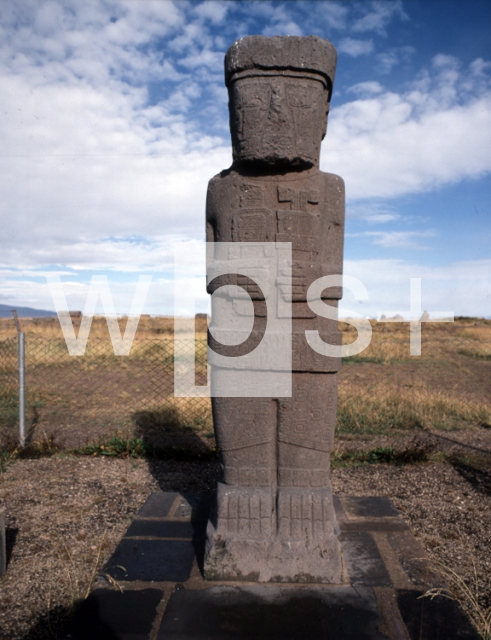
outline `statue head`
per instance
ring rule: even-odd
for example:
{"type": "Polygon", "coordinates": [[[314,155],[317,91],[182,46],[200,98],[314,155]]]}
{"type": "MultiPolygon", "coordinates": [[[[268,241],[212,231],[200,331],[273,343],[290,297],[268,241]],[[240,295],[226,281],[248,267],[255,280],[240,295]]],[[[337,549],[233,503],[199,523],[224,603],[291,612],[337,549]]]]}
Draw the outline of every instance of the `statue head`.
{"type": "Polygon", "coordinates": [[[308,168],[318,166],[321,142],[325,135],[337,57],[335,47],[328,41],[315,36],[304,37],[290,36],[249,36],[239,40],[228,49],[225,59],[225,78],[229,93],[230,122],[234,162],[242,165],[253,164],[257,166],[308,168]]]}

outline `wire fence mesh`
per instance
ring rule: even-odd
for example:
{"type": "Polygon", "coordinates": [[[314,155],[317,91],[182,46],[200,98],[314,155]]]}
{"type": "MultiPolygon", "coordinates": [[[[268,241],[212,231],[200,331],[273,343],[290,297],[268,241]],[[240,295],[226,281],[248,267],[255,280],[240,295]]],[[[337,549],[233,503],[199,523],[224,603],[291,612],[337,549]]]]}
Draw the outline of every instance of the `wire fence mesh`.
{"type": "MultiPolygon", "coordinates": [[[[165,406],[177,408],[184,420],[195,426],[211,421],[211,406],[208,398],[174,398],[174,341],[170,338],[135,340],[129,356],[115,356],[110,340],[99,338],[89,339],[84,356],[70,356],[64,339],[47,339],[36,336],[27,336],[25,349],[26,423],[32,428],[41,426],[45,429],[78,432],[83,428],[85,441],[103,432],[123,431],[132,426],[138,413],[165,406]]],[[[0,414],[0,427],[11,427],[16,421],[18,408],[17,385],[17,341],[9,339],[0,342],[0,372],[2,388],[0,414]]],[[[195,349],[196,371],[196,384],[206,384],[206,340],[188,341],[189,349],[195,349]]]]}
{"type": "Polygon", "coordinates": [[[18,344],[16,338],[11,338],[0,342],[0,426],[10,427],[16,424],[18,419],[18,352],[17,354],[18,344]]]}
{"type": "MultiPolygon", "coordinates": [[[[131,431],[143,413],[171,407],[180,414],[182,423],[205,430],[212,430],[210,398],[174,398],[174,342],[172,336],[136,339],[128,356],[115,356],[110,339],[90,338],[84,356],[70,356],[64,339],[26,335],[26,422],[28,430],[61,430],[74,443],[92,440],[104,434],[131,431]]],[[[367,396],[378,385],[377,396],[402,394],[409,399],[416,387],[420,396],[431,388],[438,394],[482,407],[475,415],[481,415],[483,406],[491,406],[490,368],[491,364],[491,345],[489,340],[470,336],[423,334],[421,358],[410,357],[408,338],[388,332],[374,332],[370,346],[361,354],[346,359],[341,375],[340,393],[341,403],[365,388],[367,396]],[[373,365],[368,382],[354,365],[373,365]],[[375,365],[395,365],[383,369],[375,365]]],[[[18,418],[17,339],[0,340],[0,436],[15,429],[18,418]]],[[[189,349],[195,349],[195,383],[201,386],[207,383],[206,338],[189,339],[189,349]]],[[[353,341],[348,332],[342,335],[344,343],[353,341]]]]}

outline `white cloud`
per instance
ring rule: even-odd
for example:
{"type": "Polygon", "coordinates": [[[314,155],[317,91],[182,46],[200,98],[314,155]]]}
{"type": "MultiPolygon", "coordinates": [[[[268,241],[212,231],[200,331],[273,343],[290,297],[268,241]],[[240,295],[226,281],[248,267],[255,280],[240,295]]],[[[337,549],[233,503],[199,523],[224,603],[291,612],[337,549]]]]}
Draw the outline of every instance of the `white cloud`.
{"type": "Polygon", "coordinates": [[[491,69],[491,62],[485,61],[480,57],[472,62],[469,66],[470,70],[473,75],[482,77],[487,78],[486,71],[491,69]]]}
{"type": "Polygon", "coordinates": [[[262,35],[269,36],[286,35],[299,36],[303,35],[303,31],[301,27],[296,23],[290,20],[280,20],[271,26],[265,27],[262,32],[262,35]]]}
{"type": "Polygon", "coordinates": [[[35,308],[54,309],[46,278],[50,275],[61,275],[70,309],[83,309],[92,275],[107,275],[117,314],[129,313],[136,282],[140,274],[152,275],[152,283],[145,307],[144,313],[173,314],[174,280],[174,248],[177,244],[183,253],[185,264],[181,266],[181,274],[193,281],[199,310],[206,310],[208,302],[205,277],[204,242],[187,238],[183,236],[162,235],[149,241],[143,238],[109,238],[98,241],[96,253],[92,242],[83,240],[64,247],[59,254],[60,261],[69,268],[34,269],[30,266],[47,261],[41,249],[25,255],[19,252],[17,256],[17,268],[0,268],[0,277],[2,281],[2,291],[0,299],[15,306],[29,305],[35,308]]]}
{"type": "Polygon", "coordinates": [[[222,23],[227,14],[228,8],[227,2],[220,2],[213,0],[207,0],[197,6],[194,10],[199,17],[209,19],[214,25],[222,23]]]}
{"type": "MultiPolygon", "coordinates": [[[[14,307],[19,306],[28,306],[38,309],[55,310],[48,285],[44,277],[39,281],[21,278],[5,282],[4,289],[6,293],[3,304],[10,304],[14,307]]],[[[146,272],[146,275],[152,275],[152,282],[142,312],[157,315],[173,315],[173,279],[158,278],[150,272],[146,272]]],[[[109,286],[116,313],[120,315],[128,314],[131,308],[131,303],[135,293],[137,277],[132,281],[126,273],[124,282],[113,278],[109,275],[109,286]]],[[[62,282],[69,309],[74,310],[83,310],[87,298],[89,283],[72,275],[62,276],[62,282]]],[[[103,309],[100,300],[95,313],[102,313],[103,309]]],[[[202,292],[202,305],[206,305],[206,293],[202,292]]],[[[205,286],[201,287],[205,292],[205,286]]]]}
{"type": "Polygon", "coordinates": [[[213,68],[217,68],[221,63],[223,59],[223,52],[212,51],[208,49],[200,51],[181,59],[180,62],[183,66],[193,69],[202,66],[207,66],[213,68]]]}
{"type": "Polygon", "coordinates": [[[491,307],[491,259],[458,262],[445,266],[435,267],[408,263],[401,260],[346,260],[344,270],[345,274],[358,278],[366,285],[370,299],[362,304],[353,300],[352,295],[347,292],[341,304],[344,309],[343,315],[347,316],[350,309],[375,317],[380,311],[389,316],[401,311],[409,312],[409,296],[410,278],[421,278],[422,294],[422,309],[430,312],[443,311],[452,311],[457,315],[481,316],[485,314],[489,315],[491,307]]]}
{"type": "MultiPolygon", "coordinates": [[[[124,237],[112,236],[98,239],[96,254],[94,250],[94,245],[90,238],[81,238],[75,241],[66,240],[57,250],[55,242],[45,242],[25,253],[20,246],[5,251],[2,257],[5,265],[16,265],[15,269],[4,269],[3,273],[10,273],[24,276],[28,274],[35,276],[32,267],[38,264],[48,263],[49,256],[56,255],[58,263],[65,265],[70,269],[80,271],[114,270],[120,272],[139,272],[143,270],[150,269],[155,272],[168,270],[173,258],[172,248],[175,241],[179,240],[179,236],[169,235],[154,236],[151,240],[136,236],[128,236],[124,237]]],[[[37,275],[42,274],[42,269],[37,275]]]]}
{"type": "Polygon", "coordinates": [[[293,19],[295,11],[291,11],[288,5],[276,5],[267,1],[256,1],[254,0],[250,2],[238,3],[238,8],[242,3],[247,17],[243,23],[239,23],[236,28],[237,37],[242,37],[259,33],[256,26],[251,27],[254,20],[261,25],[261,35],[271,36],[278,35],[303,35],[303,30],[299,24],[293,19]]]}
{"type": "Polygon", "coordinates": [[[321,4],[321,8],[319,13],[319,17],[325,20],[329,28],[341,30],[345,28],[348,14],[348,9],[343,3],[329,2],[325,2],[321,4]]]}
{"type": "Polygon", "coordinates": [[[389,74],[392,70],[399,62],[399,57],[396,51],[389,51],[387,52],[379,53],[377,56],[378,65],[377,66],[377,71],[381,74],[389,74]]]}
{"type": "Polygon", "coordinates": [[[485,82],[479,77],[475,82],[466,70],[459,70],[454,58],[439,56],[434,60],[433,69],[422,74],[408,91],[401,94],[385,91],[375,96],[350,102],[332,110],[328,132],[323,151],[321,165],[324,169],[341,174],[346,181],[349,198],[393,197],[409,193],[416,193],[459,181],[465,178],[478,178],[491,171],[491,90],[489,77],[485,82]],[[467,92],[460,91],[463,82],[467,82],[467,92]]]}
{"type": "Polygon", "coordinates": [[[369,96],[377,94],[383,92],[383,87],[379,82],[375,81],[367,81],[365,82],[358,83],[348,88],[347,91],[349,93],[354,93],[360,96],[369,96]]]}
{"type": "MultiPolygon", "coordinates": [[[[381,224],[398,220],[401,216],[390,206],[382,202],[374,201],[351,202],[350,200],[346,210],[346,217],[355,220],[361,220],[370,224],[381,224]]],[[[406,216],[404,221],[408,222],[408,217],[406,216]]]]}
{"type": "Polygon", "coordinates": [[[380,53],[376,54],[377,65],[376,66],[376,71],[380,74],[386,75],[392,71],[394,67],[398,65],[402,62],[408,62],[417,50],[411,46],[405,46],[403,47],[398,47],[392,48],[380,53]]]}
{"type": "MultiPolygon", "coordinates": [[[[172,60],[160,60],[156,49],[144,53],[137,46],[184,24],[180,9],[170,2],[130,3],[84,3],[77,11],[69,4],[32,5],[32,14],[22,29],[17,26],[22,12],[7,11],[2,4],[5,37],[0,46],[0,89],[2,96],[0,131],[2,142],[0,188],[4,233],[1,241],[2,261],[18,265],[26,251],[38,262],[71,262],[83,242],[89,244],[102,236],[150,235],[186,231],[196,235],[204,228],[203,217],[207,182],[212,175],[230,164],[230,148],[221,138],[203,135],[193,121],[185,121],[184,113],[201,93],[201,85],[189,76],[177,73],[172,60]],[[176,89],[169,83],[162,100],[150,105],[146,82],[162,82],[168,79],[181,81],[176,89]],[[111,24],[112,14],[118,20],[111,24]]],[[[104,263],[107,246],[101,242],[96,253],[104,263]]],[[[211,102],[215,103],[212,82],[206,85],[211,102]]]]}
{"type": "Polygon", "coordinates": [[[370,223],[383,223],[392,222],[399,219],[401,215],[395,214],[391,214],[387,213],[385,214],[381,213],[379,214],[374,214],[367,217],[366,221],[370,223]]]}
{"type": "Polygon", "coordinates": [[[372,52],[374,48],[372,40],[365,41],[363,40],[354,39],[347,37],[340,41],[337,47],[338,53],[345,53],[353,57],[357,57],[361,55],[366,55],[372,52]]]}
{"type": "MultiPolygon", "coordinates": [[[[353,32],[358,32],[375,31],[382,35],[386,33],[385,28],[395,15],[402,19],[407,19],[407,16],[403,10],[402,0],[375,0],[370,3],[370,9],[360,18],[355,21],[352,27],[353,32]]],[[[364,4],[359,5],[365,9],[364,4]]]]}
{"type": "MultiPolygon", "coordinates": [[[[428,238],[435,234],[430,230],[420,231],[368,231],[357,233],[347,233],[345,237],[358,237],[373,238],[374,244],[387,248],[402,248],[421,249],[426,248],[418,240],[421,238],[428,238]]],[[[386,222],[396,220],[395,216],[385,215],[367,219],[372,222],[386,222]]]]}
{"type": "MultiPolygon", "coordinates": [[[[4,229],[0,242],[1,261],[14,275],[4,274],[8,294],[36,306],[45,306],[36,292],[36,265],[63,264],[86,274],[97,269],[125,273],[168,268],[167,242],[176,237],[202,236],[207,182],[212,175],[229,166],[231,159],[223,82],[223,52],[232,39],[250,32],[301,33],[315,24],[342,30],[350,14],[345,4],[333,2],[308,4],[309,20],[301,20],[304,5],[254,3],[85,0],[64,0],[41,3],[31,0],[0,3],[0,134],[2,141],[0,164],[0,204],[4,229]],[[229,14],[236,8],[237,22],[229,24],[229,14]]],[[[346,178],[350,214],[375,225],[396,221],[399,214],[382,205],[380,199],[423,191],[491,171],[491,99],[488,62],[479,57],[465,70],[454,57],[440,55],[404,92],[396,93],[369,79],[348,89],[357,99],[333,108],[321,166],[346,178]],[[355,199],[364,200],[357,209],[355,199]]],[[[354,33],[381,32],[395,15],[402,16],[399,5],[390,13],[385,3],[372,3],[355,25],[354,33]]],[[[383,246],[404,246],[424,240],[413,232],[376,232],[366,238],[383,246]]],[[[405,61],[414,50],[408,47],[389,50],[377,58],[381,71],[405,61]]],[[[371,41],[345,37],[340,46],[353,56],[372,52],[371,41]]]]}

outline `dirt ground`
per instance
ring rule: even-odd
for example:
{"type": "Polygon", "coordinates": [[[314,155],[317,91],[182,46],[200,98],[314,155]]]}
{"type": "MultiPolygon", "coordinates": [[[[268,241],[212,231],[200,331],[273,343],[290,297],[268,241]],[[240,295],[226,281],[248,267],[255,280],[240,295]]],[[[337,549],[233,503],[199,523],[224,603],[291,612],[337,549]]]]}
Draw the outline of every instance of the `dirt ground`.
{"type": "MultiPolygon", "coordinates": [[[[91,457],[56,457],[33,460],[18,460],[11,464],[1,478],[0,503],[6,507],[9,560],[7,575],[0,581],[1,640],[48,638],[57,637],[74,601],[85,596],[100,567],[108,559],[137,511],[151,492],[161,490],[190,491],[208,491],[214,488],[218,472],[217,463],[184,463],[91,457]]],[[[429,554],[431,558],[454,570],[472,584],[475,564],[480,607],[491,607],[491,455],[481,454],[477,465],[469,458],[456,458],[454,462],[435,462],[398,467],[384,464],[335,467],[332,473],[334,491],[339,494],[359,495],[384,495],[391,498],[429,554]]],[[[490,443],[489,430],[483,430],[481,445],[486,448],[490,443]]],[[[468,612],[475,614],[467,603],[468,612]]]]}
{"type": "MultiPolygon", "coordinates": [[[[110,556],[139,508],[152,491],[209,491],[215,488],[219,465],[213,462],[182,462],[61,455],[48,458],[14,460],[0,476],[0,503],[6,510],[9,571],[0,581],[0,640],[57,638],[74,602],[86,595],[100,568],[110,556]]],[[[347,433],[335,439],[335,453],[391,447],[397,450],[426,446],[436,455],[431,462],[399,466],[385,464],[333,466],[332,479],[335,493],[354,495],[382,495],[390,497],[433,560],[458,573],[477,594],[477,603],[482,610],[491,608],[491,426],[488,419],[479,418],[459,430],[425,430],[421,427],[395,433],[389,426],[382,435],[347,433]]],[[[34,439],[50,438],[67,449],[114,435],[117,429],[127,436],[137,436],[150,443],[180,447],[191,452],[214,446],[210,420],[202,420],[203,428],[188,428],[185,420],[169,430],[156,413],[145,413],[148,407],[139,405],[142,389],[154,384],[153,378],[146,379],[138,361],[130,362],[115,373],[110,367],[111,360],[107,358],[107,371],[87,361],[67,370],[61,361],[56,367],[50,362],[32,371],[46,387],[43,398],[29,413],[34,439]],[[48,383],[56,383],[54,391],[47,389],[48,383]]],[[[340,396],[358,393],[362,401],[391,392],[407,404],[431,392],[434,413],[454,402],[489,407],[491,402],[490,354],[478,351],[491,335],[491,322],[448,324],[440,340],[440,329],[429,327],[438,350],[420,359],[408,359],[407,326],[402,348],[396,340],[395,324],[378,330],[378,346],[361,361],[355,360],[343,366],[340,376],[340,396]]],[[[154,319],[148,320],[148,339],[167,328],[151,324],[154,319]]],[[[160,370],[155,393],[160,394],[167,379],[160,370]]],[[[479,612],[466,599],[463,604],[476,621],[479,612]]]]}

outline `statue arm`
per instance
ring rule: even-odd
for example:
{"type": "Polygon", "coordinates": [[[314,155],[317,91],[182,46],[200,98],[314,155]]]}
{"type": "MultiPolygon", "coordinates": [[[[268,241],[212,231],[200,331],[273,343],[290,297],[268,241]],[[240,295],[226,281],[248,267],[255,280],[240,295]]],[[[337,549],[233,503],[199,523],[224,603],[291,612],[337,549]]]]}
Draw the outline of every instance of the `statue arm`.
{"type": "MultiPolygon", "coordinates": [[[[220,235],[218,226],[219,224],[220,203],[222,202],[221,183],[219,175],[211,179],[208,185],[206,208],[206,243],[214,243],[219,241],[220,235]]],[[[213,280],[213,285],[207,285],[207,293],[212,294],[224,284],[221,277],[214,278],[209,272],[208,276],[213,280]]],[[[209,252],[209,245],[207,248],[207,262],[209,257],[214,255],[215,252],[209,252]]],[[[212,265],[207,264],[208,271],[212,265]]]]}
{"type": "Polygon", "coordinates": [[[215,242],[216,217],[217,187],[216,181],[217,176],[216,176],[210,180],[208,186],[206,204],[206,242],[215,242]]]}
{"type": "MultiPolygon", "coordinates": [[[[344,229],[345,219],[345,188],[344,181],[341,177],[334,174],[324,174],[325,212],[325,223],[323,237],[321,260],[321,276],[326,275],[341,275],[343,270],[344,229]]],[[[342,297],[342,287],[333,287],[326,291],[322,297],[328,299],[328,298],[339,299],[342,297]]]]}

